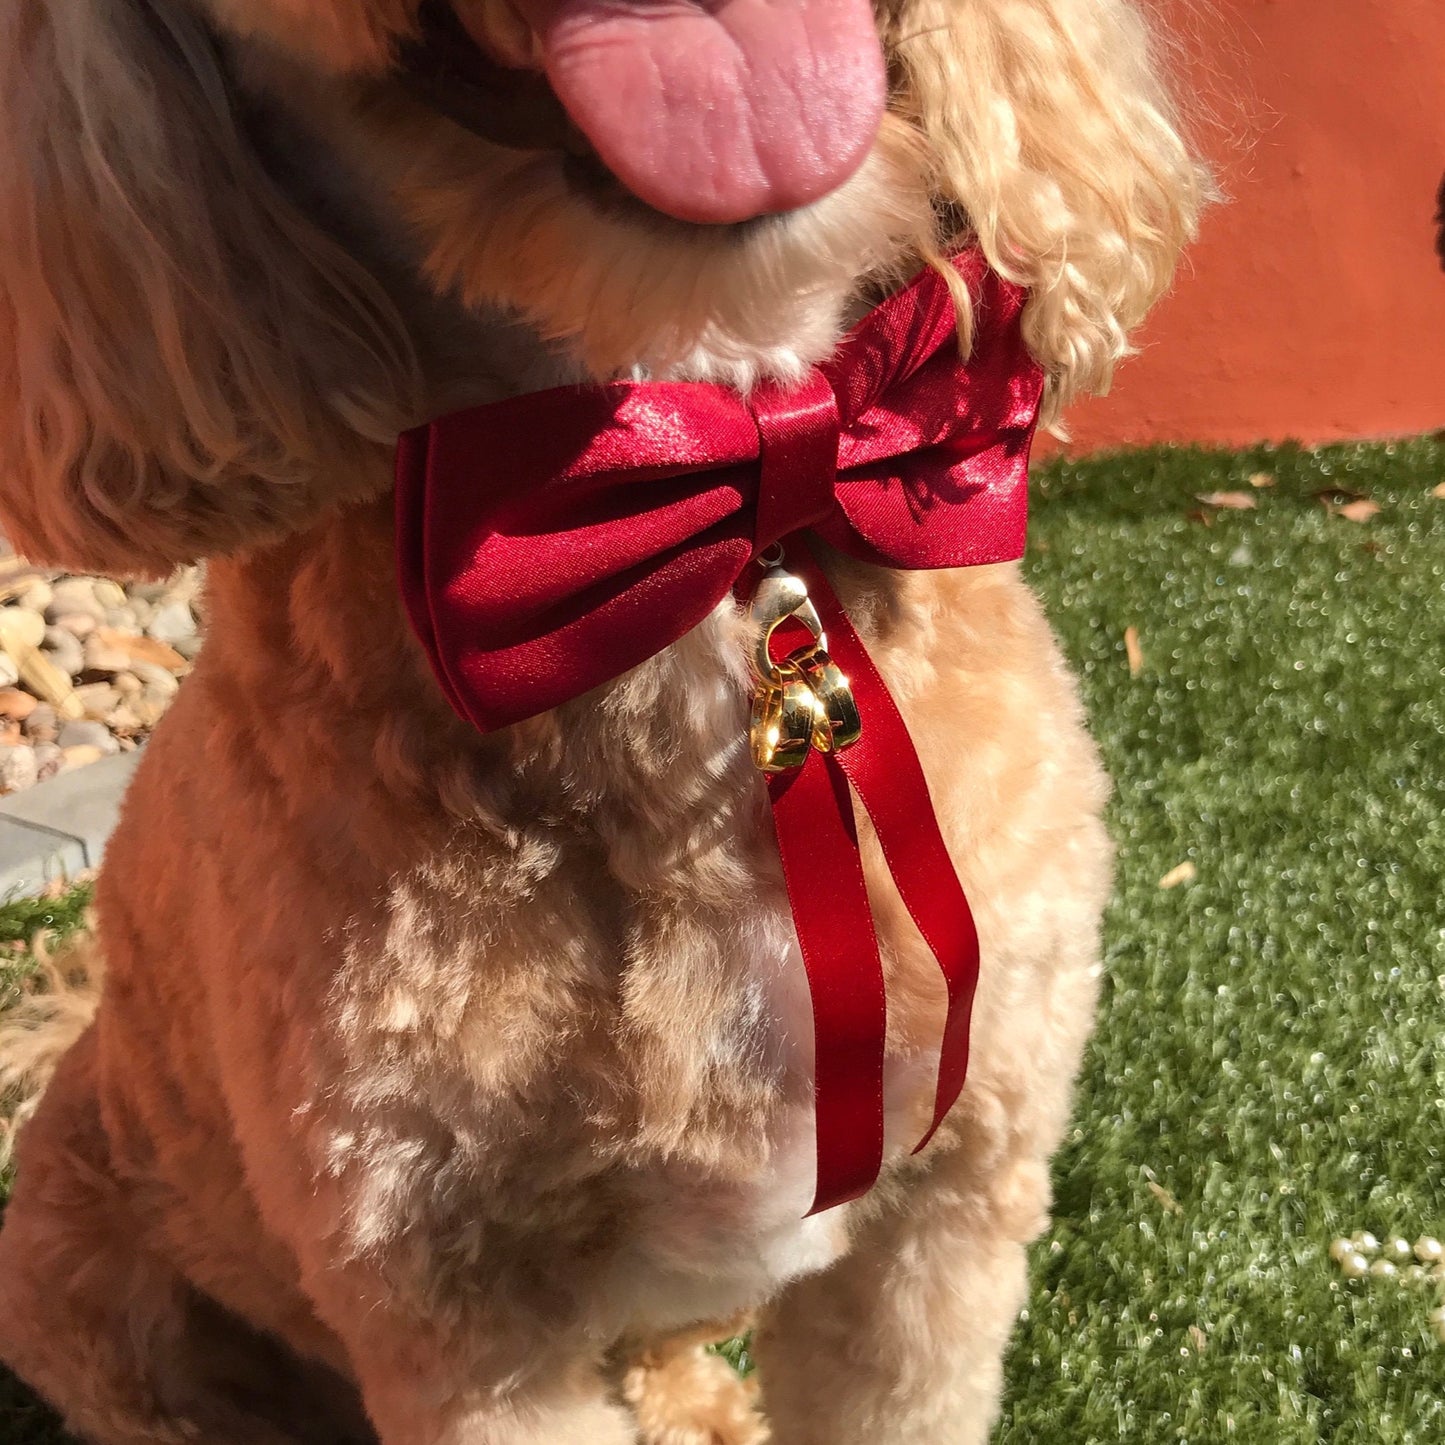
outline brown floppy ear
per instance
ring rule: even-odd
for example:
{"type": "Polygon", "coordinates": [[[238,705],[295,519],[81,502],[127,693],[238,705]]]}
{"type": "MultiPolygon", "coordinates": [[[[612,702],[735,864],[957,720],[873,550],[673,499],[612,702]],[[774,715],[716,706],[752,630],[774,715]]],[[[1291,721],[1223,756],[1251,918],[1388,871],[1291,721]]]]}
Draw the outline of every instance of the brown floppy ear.
{"type": "Polygon", "coordinates": [[[230,80],[212,34],[184,0],[21,0],[0,9],[0,517],[16,546],[35,558],[85,570],[158,571],[198,556],[230,550],[299,525],[323,506],[385,479],[385,450],[409,407],[414,366],[400,322],[377,283],[295,207],[267,174],[232,110],[230,80]]]}

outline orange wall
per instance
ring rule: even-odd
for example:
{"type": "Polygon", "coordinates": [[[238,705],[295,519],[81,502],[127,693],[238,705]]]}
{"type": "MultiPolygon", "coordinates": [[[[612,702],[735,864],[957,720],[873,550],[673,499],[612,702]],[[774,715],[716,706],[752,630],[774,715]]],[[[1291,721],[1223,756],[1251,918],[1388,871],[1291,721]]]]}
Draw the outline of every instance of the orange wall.
{"type": "Polygon", "coordinates": [[[1416,432],[1445,426],[1445,277],[1433,248],[1435,195],[1445,170],[1445,0],[1195,0],[1163,0],[1159,9],[1192,54],[1188,78],[1215,122],[1202,139],[1230,200],[1205,219],[1203,236],[1141,338],[1146,352],[1121,368],[1111,397],[1081,404],[1069,416],[1074,451],[1151,440],[1249,441],[1295,437],[1309,442],[1416,432]]]}

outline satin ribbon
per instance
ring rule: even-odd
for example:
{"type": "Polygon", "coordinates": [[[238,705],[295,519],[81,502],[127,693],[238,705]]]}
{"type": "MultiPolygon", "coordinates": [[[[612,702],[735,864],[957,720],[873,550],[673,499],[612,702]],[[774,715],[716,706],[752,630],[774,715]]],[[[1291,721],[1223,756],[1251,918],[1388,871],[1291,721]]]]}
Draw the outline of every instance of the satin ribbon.
{"type": "Polygon", "coordinates": [[[864,724],[860,742],[768,780],[774,827],[815,1011],[818,1178],[814,1212],[859,1196],[877,1179],[883,1152],[884,981],[859,853],[849,785],[866,808],[901,897],[942,970],[949,994],[930,1137],[960,1092],[967,1072],[969,1014],[979,966],[975,923],[939,830],[921,765],[896,704],[806,542],[810,532],[864,562],[907,570],[1010,561],[1023,552],[1028,458],[1043,382],[1019,330],[1023,295],[970,251],[952,260],[974,298],[974,340],[967,362],[958,354],[952,298],[943,278],[931,270],[878,306],[799,387],[760,386],[747,397],[704,383],[626,382],[532,393],[445,416],[400,438],[397,457],[398,567],[406,609],[444,693],[459,716],[486,732],[544,712],[607,682],[678,640],[732,593],[750,590],[754,559],[780,541],[822,616],[831,653],[850,679],[864,724]]]}

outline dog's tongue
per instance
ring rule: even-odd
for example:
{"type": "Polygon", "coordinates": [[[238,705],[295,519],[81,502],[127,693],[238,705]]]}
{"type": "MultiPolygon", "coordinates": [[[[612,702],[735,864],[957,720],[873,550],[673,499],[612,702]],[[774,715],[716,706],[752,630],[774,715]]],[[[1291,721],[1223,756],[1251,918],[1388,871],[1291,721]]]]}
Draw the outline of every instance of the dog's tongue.
{"type": "Polygon", "coordinates": [[[542,39],[546,72],[561,103],[615,176],[638,197],[660,211],[691,222],[728,223],[803,206],[841,185],[861,164],[877,132],[885,100],[885,70],[869,0],[513,0],[542,39]]]}

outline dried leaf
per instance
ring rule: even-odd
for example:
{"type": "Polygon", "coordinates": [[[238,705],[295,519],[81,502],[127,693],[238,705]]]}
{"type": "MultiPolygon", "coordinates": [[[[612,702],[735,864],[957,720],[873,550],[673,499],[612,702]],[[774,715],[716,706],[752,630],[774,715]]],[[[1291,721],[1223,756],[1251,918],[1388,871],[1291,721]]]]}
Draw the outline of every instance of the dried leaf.
{"type": "Polygon", "coordinates": [[[1362,498],[1332,509],[1334,514],[1354,523],[1365,523],[1381,511],[1380,504],[1368,498],[1362,498]]]}
{"type": "Polygon", "coordinates": [[[1445,500],[1445,481],[1434,487],[1431,492],[1431,496],[1437,499],[1445,500]]]}
{"type": "Polygon", "coordinates": [[[181,654],[169,645],[149,637],[132,635],[101,625],[91,634],[100,646],[115,649],[135,660],[164,668],[174,673],[182,673],[189,669],[189,664],[181,654]]]}
{"type": "Polygon", "coordinates": [[[1199,508],[1186,513],[1186,520],[1203,525],[1207,528],[1213,525],[1213,515],[1199,508]]]}
{"type": "Polygon", "coordinates": [[[1276,479],[1273,473],[1261,471],[1253,473],[1247,478],[1251,487],[1257,489],[1272,488],[1276,483],[1276,479]]]}
{"type": "Polygon", "coordinates": [[[1140,642],[1138,628],[1132,625],[1125,628],[1124,639],[1131,677],[1138,677],[1142,671],[1144,663],[1144,655],[1140,642]]]}
{"type": "Polygon", "coordinates": [[[1192,1324],[1188,1328],[1188,1333],[1196,1353],[1202,1355],[1207,1347],[1207,1335],[1198,1325],[1192,1324]]]}
{"type": "Polygon", "coordinates": [[[61,716],[70,719],[81,719],[84,711],[81,701],[76,697],[69,677],[46,653],[34,648],[26,648],[15,659],[19,672],[20,681],[35,695],[56,708],[61,716]]]}
{"type": "Polygon", "coordinates": [[[1197,495],[1197,500],[1211,507],[1228,510],[1253,510],[1257,508],[1257,500],[1251,493],[1236,491],[1223,491],[1197,495]]]}
{"type": "Polygon", "coordinates": [[[1191,861],[1186,860],[1169,871],[1160,879],[1158,884],[1159,888],[1165,890],[1174,888],[1184,883],[1192,881],[1197,877],[1197,870],[1195,864],[1191,861]]]}
{"type": "Polygon", "coordinates": [[[1364,499],[1365,494],[1340,486],[1331,486],[1316,490],[1311,495],[1318,500],[1328,508],[1335,504],[1340,504],[1364,499]]]}
{"type": "Polygon", "coordinates": [[[1154,1196],[1168,1212],[1175,1214],[1183,1214],[1183,1208],[1169,1190],[1156,1182],[1149,1181],[1147,1187],[1154,1196]]]}

